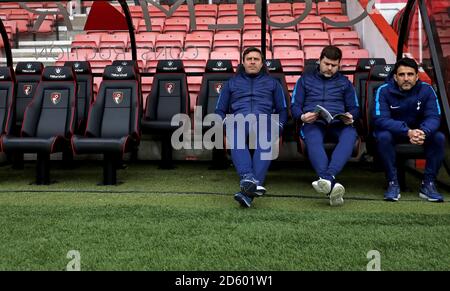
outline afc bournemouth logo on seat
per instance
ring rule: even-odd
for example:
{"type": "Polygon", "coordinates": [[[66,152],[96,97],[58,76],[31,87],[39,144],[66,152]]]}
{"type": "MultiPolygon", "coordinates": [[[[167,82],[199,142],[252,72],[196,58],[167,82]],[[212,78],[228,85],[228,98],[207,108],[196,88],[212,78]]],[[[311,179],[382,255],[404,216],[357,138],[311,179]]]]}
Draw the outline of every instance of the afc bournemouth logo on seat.
{"type": "Polygon", "coordinates": [[[51,100],[54,105],[58,104],[61,100],[61,93],[57,92],[53,92],[52,94],[51,92],[51,100]]]}
{"type": "Polygon", "coordinates": [[[216,83],[215,86],[215,91],[218,93],[216,94],[220,94],[223,87],[223,83],[216,83]]]}
{"type": "Polygon", "coordinates": [[[31,93],[32,89],[32,85],[28,84],[27,84],[23,86],[23,91],[26,96],[29,96],[31,93]]]}
{"type": "Polygon", "coordinates": [[[167,82],[165,86],[167,93],[172,94],[174,91],[175,87],[175,83],[171,82],[167,82]]]}
{"type": "Polygon", "coordinates": [[[123,93],[121,92],[113,92],[113,99],[116,104],[118,104],[122,103],[123,99],[123,93]]]}

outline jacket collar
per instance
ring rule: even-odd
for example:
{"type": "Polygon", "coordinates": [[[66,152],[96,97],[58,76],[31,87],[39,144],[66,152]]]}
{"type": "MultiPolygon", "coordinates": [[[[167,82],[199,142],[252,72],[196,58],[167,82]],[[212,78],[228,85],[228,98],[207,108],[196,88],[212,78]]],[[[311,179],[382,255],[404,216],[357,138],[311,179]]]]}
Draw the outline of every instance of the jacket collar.
{"type": "Polygon", "coordinates": [[[417,94],[420,87],[421,87],[422,81],[420,80],[418,80],[414,87],[411,88],[411,90],[405,91],[400,90],[399,86],[398,86],[393,77],[388,81],[389,85],[389,89],[390,93],[404,97],[410,96],[411,95],[415,95],[417,94]]]}
{"type": "Polygon", "coordinates": [[[315,71],[314,70],[314,75],[318,78],[324,80],[334,80],[340,77],[341,73],[339,71],[331,77],[329,78],[326,77],[321,73],[320,72],[319,66],[318,65],[315,71]]]}

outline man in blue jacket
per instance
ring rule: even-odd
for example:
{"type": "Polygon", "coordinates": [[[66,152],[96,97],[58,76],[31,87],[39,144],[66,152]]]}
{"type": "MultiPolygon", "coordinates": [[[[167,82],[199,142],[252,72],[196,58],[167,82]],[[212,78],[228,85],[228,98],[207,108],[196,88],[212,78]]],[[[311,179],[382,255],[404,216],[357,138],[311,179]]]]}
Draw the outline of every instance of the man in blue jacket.
{"type": "Polygon", "coordinates": [[[413,144],[425,146],[426,166],[419,194],[420,197],[432,202],[443,202],[443,197],[436,189],[434,181],[444,158],[445,135],[438,131],[440,124],[440,109],[436,93],[430,85],[419,80],[418,73],[418,66],[414,60],[409,58],[403,58],[396,63],[393,73],[393,78],[378,89],[376,95],[374,113],[375,129],[374,133],[377,141],[378,150],[385,167],[388,188],[384,196],[385,200],[392,201],[398,201],[400,197],[400,189],[397,178],[395,144],[399,142],[409,142],[413,144]]]}
{"type": "Polygon", "coordinates": [[[300,136],[305,143],[308,156],[311,163],[319,178],[312,183],[313,188],[319,193],[328,195],[332,206],[344,204],[343,196],[345,192],[344,186],[336,181],[336,177],[341,171],[351,156],[357,136],[356,130],[353,126],[353,121],[359,118],[359,109],[358,100],[353,86],[347,77],[338,72],[342,54],[341,50],[334,46],[327,46],[321,51],[320,62],[317,70],[305,74],[298,80],[293,93],[291,104],[291,111],[294,118],[299,119],[303,122],[300,132],[300,136]],[[348,118],[334,119],[328,122],[320,116],[316,109],[318,104],[328,110],[333,116],[342,112],[348,118]],[[329,160],[324,147],[324,139],[327,135],[338,143],[329,160]]]}
{"type": "Polygon", "coordinates": [[[233,140],[227,147],[231,147],[231,157],[240,178],[240,192],[236,193],[234,197],[243,207],[250,207],[254,197],[263,195],[266,190],[263,186],[271,160],[263,156],[267,151],[267,147],[263,147],[260,142],[263,135],[267,141],[271,140],[272,130],[276,122],[276,132],[281,132],[287,119],[287,113],[285,97],[281,86],[277,80],[268,75],[263,65],[262,53],[258,48],[250,47],[243,52],[243,70],[227,82],[220,93],[215,112],[221,116],[227,128],[227,141],[233,140]],[[245,126],[239,126],[238,122],[230,121],[242,117],[251,122],[245,122],[245,126]],[[257,131],[258,141],[252,143],[252,135],[257,131]],[[249,145],[254,145],[254,152],[252,157],[249,150],[249,145]],[[278,122],[272,114],[278,114],[278,122]]]}

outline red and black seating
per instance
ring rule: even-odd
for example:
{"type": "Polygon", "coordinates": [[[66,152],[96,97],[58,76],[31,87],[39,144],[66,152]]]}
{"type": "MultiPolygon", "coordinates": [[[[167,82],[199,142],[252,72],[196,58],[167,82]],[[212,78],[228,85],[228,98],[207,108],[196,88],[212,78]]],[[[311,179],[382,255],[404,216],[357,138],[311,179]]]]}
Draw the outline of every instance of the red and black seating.
{"type": "Polygon", "coordinates": [[[72,67],[76,74],[77,88],[77,122],[76,133],[84,133],[86,127],[87,117],[89,110],[90,106],[94,99],[93,88],[93,77],[91,69],[90,63],[86,61],[66,61],[64,66],[72,67]]]}
{"type": "MultiPolygon", "coordinates": [[[[202,110],[202,121],[209,114],[215,113],[215,110],[220,93],[227,81],[235,75],[232,64],[230,60],[208,60],[197,100],[197,106],[201,106],[202,110]]],[[[226,155],[226,151],[214,148],[212,151],[212,169],[222,169],[228,166],[226,155]]],[[[206,131],[213,126],[203,126],[203,131],[206,131]]]]}
{"type": "Polygon", "coordinates": [[[31,101],[39,84],[44,67],[41,62],[18,62],[15,71],[17,87],[16,99],[15,118],[15,130],[12,134],[19,135],[20,131],[24,117],[24,113],[26,108],[31,101]]]}
{"type": "Polygon", "coordinates": [[[181,60],[158,60],[157,70],[153,80],[152,89],[147,98],[146,107],[141,123],[142,127],[144,133],[149,133],[161,136],[162,140],[161,168],[169,169],[173,168],[172,161],[172,153],[171,136],[174,131],[180,127],[180,125],[172,125],[171,120],[177,114],[184,114],[189,115],[190,106],[186,75],[183,64],[181,60]]]}
{"type": "Polygon", "coordinates": [[[63,151],[69,147],[70,143],[70,139],[74,132],[76,125],[76,97],[77,87],[75,79],[75,74],[71,67],[51,66],[44,69],[41,81],[36,89],[32,102],[30,102],[25,111],[20,137],[5,136],[2,140],[3,150],[7,153],[11,152],[28,153],[37,153],[36,184],[50,184],[50,154],[63,151]]]}
{"type": "Polygon", "coordinates": [[[14,72],[11,67],[0,67],[0,135],[8,135],[12,132],[13,124],[13,110],[15,105],[14,102],[15,87],[14,72]]]}
{"type": "Polygon", "coordinates": [[[139,85],[136,73],[133,66],[115,66],[111,65],[106,67],[103,75],[103,80],[100,85],[99,92],[89,111],[85,136],[73,136],[72,143],[74,154],[103,154],[104,158],[103,179],[103,185],[114,185],[117,183],[116,174],[117,167],[125,154],[137,147],[140,141],[139,106],[139,85]]]}
{"type": "Polygon", "coordinates": [[[288,141],[293,141],[294,136],[295,132],[295,122],[292,117],[290,109],[290,104],[291,100],[289,92],[287,85],[285,76],[280,60],[276,59],[267,59],[265,64],[268,72],[273,77],[279,81],[284,93],[285,100],[288,112],[288,118],[287,122],[284,126],[283,133],[283,140],[288,141]]]}

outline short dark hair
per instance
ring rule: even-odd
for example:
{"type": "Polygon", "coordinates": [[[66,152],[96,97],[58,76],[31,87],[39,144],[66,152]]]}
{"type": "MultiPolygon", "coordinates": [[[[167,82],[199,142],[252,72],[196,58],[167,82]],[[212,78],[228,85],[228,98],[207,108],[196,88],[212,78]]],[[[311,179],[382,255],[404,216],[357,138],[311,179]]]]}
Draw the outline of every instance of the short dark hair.
{"type": "Polygon", "coordinates": [[[407,57],[404,57],[396,62],[393,72],[395,74],[397,74],[397,71],[400,66],[402,66],[409,67],[414,69],[416,74],[418,73],[418,65],[415,60],[407,57]]]}
{"type": "Polygon", "coordinates": [[[331,60],[336,60],[340,61],[342,58],[342,51],[338,47],[331,45],[325,47],[324,48],[321,53],[320,57],[320,61],[321,60],[325,57],[331,60]]]}
{"type": "Polygon", "coordinates": [[[258,52],[261,56],[262,59],[264,59],[264,58],[260,49],[255,47],[249,47],[245,49],[243,53],[243,58],[242,62],[245,59],[246,55],[250,53],[251,52],[258,52]]]}

